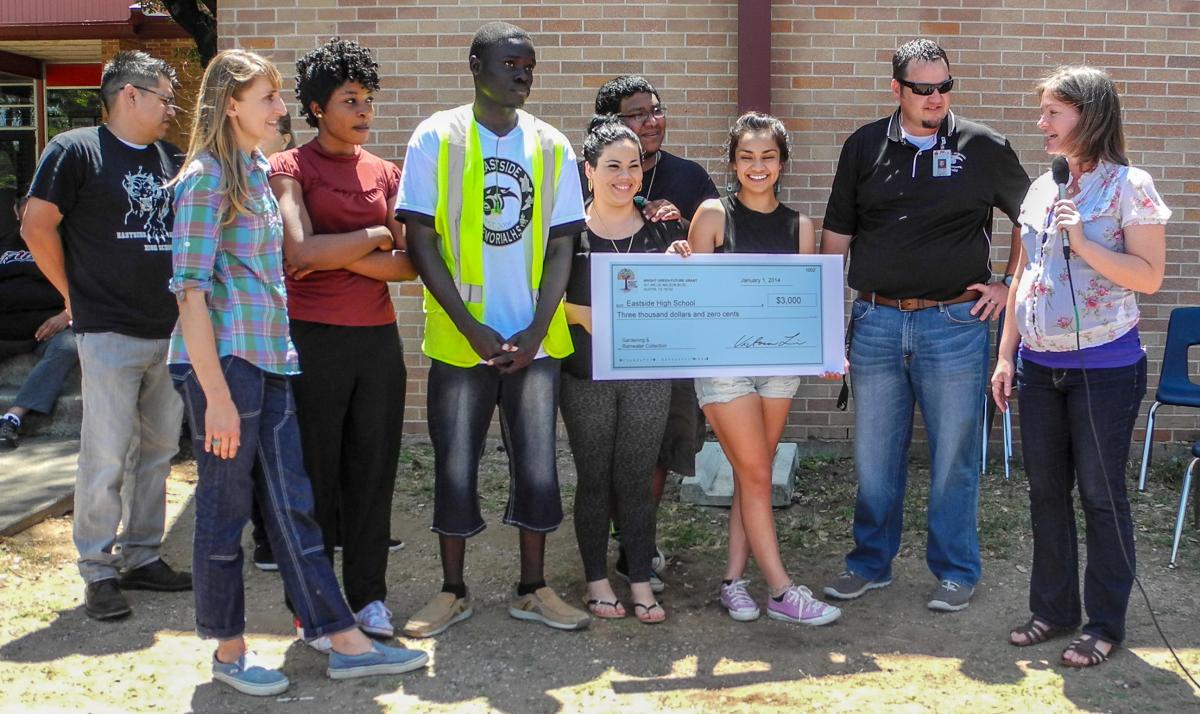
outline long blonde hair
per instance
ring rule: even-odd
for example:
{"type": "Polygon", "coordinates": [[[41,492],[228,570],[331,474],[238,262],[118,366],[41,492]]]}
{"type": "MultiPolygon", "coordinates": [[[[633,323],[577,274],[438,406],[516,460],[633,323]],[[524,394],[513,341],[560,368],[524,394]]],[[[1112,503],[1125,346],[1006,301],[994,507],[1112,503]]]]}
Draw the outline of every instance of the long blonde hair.
{"type": "Polygon", "coordinates": [[[240,99],[244,89],[259,77],[266,76],[277,89],[281,86],[281,76],[272,62],[255,53],[238,49],[221,51],[212,59],[203,76],[197,102],[186,156],[176,181],[193,161],[200,155],[207,152],[214,157],[221,169],[220,192],[224,198],[222,203],[223,225],[232,222],[237,215],[247,213],[248,179],[239,159],[239,150],[233,128],[226,112],[231,99],[240,99]]]}

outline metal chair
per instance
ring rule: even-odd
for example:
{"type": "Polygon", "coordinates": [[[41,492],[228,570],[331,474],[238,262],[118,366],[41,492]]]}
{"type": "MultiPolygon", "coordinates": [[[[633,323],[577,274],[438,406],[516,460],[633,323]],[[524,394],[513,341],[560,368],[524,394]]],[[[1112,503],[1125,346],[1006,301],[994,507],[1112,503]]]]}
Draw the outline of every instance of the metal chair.
{"type": "MultiPolygon", "coordinates": [[[[984,403],[982,445],[981,473],[986,472],[989,452],[989,438],[996,409],[995,404],[991,396],[990,380],[986,385],[986,394],[984,403]]],[[[1010,463],[1013,455],[1012,422],[1012,412],[1010,403],[1010,408],[1002,414],[1004,470],[1006,480],[1010,479],[1010,463]]],[[[998,355],[1000,338],[1003,328],[1006,312],[1002,310],[997,321],[996,350],[998,355]]]]}
{"type": "MultiPolygon", "coordinates": [[[[1174,539],[1168,568],[1176,568],[1176,560],[1182,534],[1184,520],[1186,515],[1189,495],[1196,466],[1200,459],[1200,441],[1196,441],[1191,450],[1193,458],[1186,472],[1182,487],[1180,503],[1174,530],[1174,539]]],[[[1196,511],[1196,518],[1200,521],[1200,490],[1198,493],[1196,511]]]]}
{"type": "Polygon", "coordinates": [[[1151,455],[1154,425],[1157,411],[1162,405],[1181,406],[1200,409],[1200,386],[1188,378],[1188,351],[1191,346],[1200,345],[1200,307],[1181,307],[1172,311],[1170,316],[1160,376],[1154,402],[1148,412],[1144,445],[1138,485],[1139,492],[1144,492],[1151,455]]]}

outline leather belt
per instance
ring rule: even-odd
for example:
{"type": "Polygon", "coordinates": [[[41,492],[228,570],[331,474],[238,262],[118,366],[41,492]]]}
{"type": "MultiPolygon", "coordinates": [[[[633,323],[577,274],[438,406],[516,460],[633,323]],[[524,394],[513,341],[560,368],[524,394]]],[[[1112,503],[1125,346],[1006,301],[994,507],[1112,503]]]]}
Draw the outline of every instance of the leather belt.
{"type": "Polygon", "coordinates": [[[893,299],[871,292],[859,292],[857,297],[875,304],[895,308],[901,311],[916,311],[935,307],[979,300],[982,296],[981,292],[974,290],[968,290],[959,296],[945,300],[934,300],[919,298],[893,299]]]}

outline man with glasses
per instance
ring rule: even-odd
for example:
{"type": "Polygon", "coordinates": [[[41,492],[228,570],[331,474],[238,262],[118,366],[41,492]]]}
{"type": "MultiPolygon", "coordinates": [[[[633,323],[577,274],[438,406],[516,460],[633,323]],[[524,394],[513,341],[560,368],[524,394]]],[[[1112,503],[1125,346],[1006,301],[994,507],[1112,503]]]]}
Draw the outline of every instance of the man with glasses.
{"type": "MultiPolygon", "coordinates": [[[[931,485],[928,510],[927,564],[938,581],[926,604],[931,610],[956,611],[966,608],[981,574],[976,524],[983,405],[988,362],[989,320],[995,320],[1007,301],[1008,280],[993,279],[990,260],[992,211],[999,207],[1014,223],[1030,181],[1006,139],[983,125],[960,119],[949,110],[954,82],[945,51],[931,40],[918,39],[901,46],[894,55],[891,88],[899,106],[891,116],[859,128],[843,145],[823,224],[822,253],[850,254],[847,282],[857,291],[850,322],[849,374],[855,399],[855,464],[859,483],[853,530],[856,547],[846,556],[846,569],[823,589],[831,597],[849,600],[890,584],[892,560],[899,550],[914,404],[921,406],[931,452],[931,485]]],[[[1005,277],[1014,271],[1019,255],[1015,230],[1005,277]]]]}
{"type": "MultiPolygon", "coordinates": [[[[638,136],[642,146],[643,181],[637,195],[647,200],[644,210],[649,220],[681,218],[690,221],[701,203],[708,198],[719,198],[719,193],[711,178],[700,164],[669,153],[663,149],[667,125],[667,108],[662,104],[657,91],[643,76],[625,75],[609,80],[597,92],[594,111],[598,114],[615,114],[638,136]]],[[[704,417],[698,406],[692,379],[673,379],[668,421],[653,477],[653,492],[656,502],[661,501],[668,473],[672,471],[688,476],[695,476],[695,455],[704,441],[704,417]]],[[[662,552],[656,547],[650,582],[655,592],[662,592],[666,586],[657,574],[667,565],[662,552]]],[[[622,549],[616,566],[618,574],[627,577],[628,570],[622,549]]]]}
{"type": "Polygon", "coordinates": [[[165,62],[138,50],[118,53],[103,69],[100,93],[108,114],[106,125],[72,130],[56,136],[45,149],[32,182],[21,232],[43,274],[65,298],[75,331],[81,368],[84,407],[74,505],[74,536],[80,572],[85,582],[85,610],[90,617],[106,621],[131,613],[121,589],[191,590],[191,574],[174,570],[159,557],[165,522],[165,480],[178,445],[182,407],[165,366],[168,340],[179,312],[166,284],[171,274],[171,231],[173,219],[171,193],[163,184],[179,171],[179,149],[162,140],[174,116],[175,70],[165,62]],[[123,525],[122,487],[128,495],[123,525]]]}

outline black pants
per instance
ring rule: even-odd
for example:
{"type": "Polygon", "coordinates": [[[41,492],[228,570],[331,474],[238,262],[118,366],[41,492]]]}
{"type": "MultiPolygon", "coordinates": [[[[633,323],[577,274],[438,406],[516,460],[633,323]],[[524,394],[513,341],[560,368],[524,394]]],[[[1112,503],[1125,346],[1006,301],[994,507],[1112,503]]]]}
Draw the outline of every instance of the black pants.
{"type": "Polygon", "coordinates": [[[343,586],[349,606],[356,612],[375,600],[385,600],[391,509],[403,424],[407,372],[396,326],[352,327],[291,320],[291,333],[299,355],[302,374],[293,382],[305,464],[312,481],[316,517],[330,559],[339,537],[343,548],[343,586]]]}
{"type": "Polygon", "coordinates": [[[1083,587],[1083,605],[1088,617],[1082,632],[1119,645],[1125,639],[1125,616],[1134,575],[1134,548],[1133,525],[1126,489],[1125,473],[1132,431],[1146,387],[1146,358],[1128,367],[1087,369],[1091,397],[1091,414],[1081,369],[1051,369],[1023,359],[1018,366],[1019,403],[1024,463],[1029,482],[1034,553],[1030,587],[1030,610],[1040,621],[1071,628],[1081,620],[1078,574],[1079,553],[1072,489],[1076,486],[1085,518],[1087,558],[1083,587]]]}

